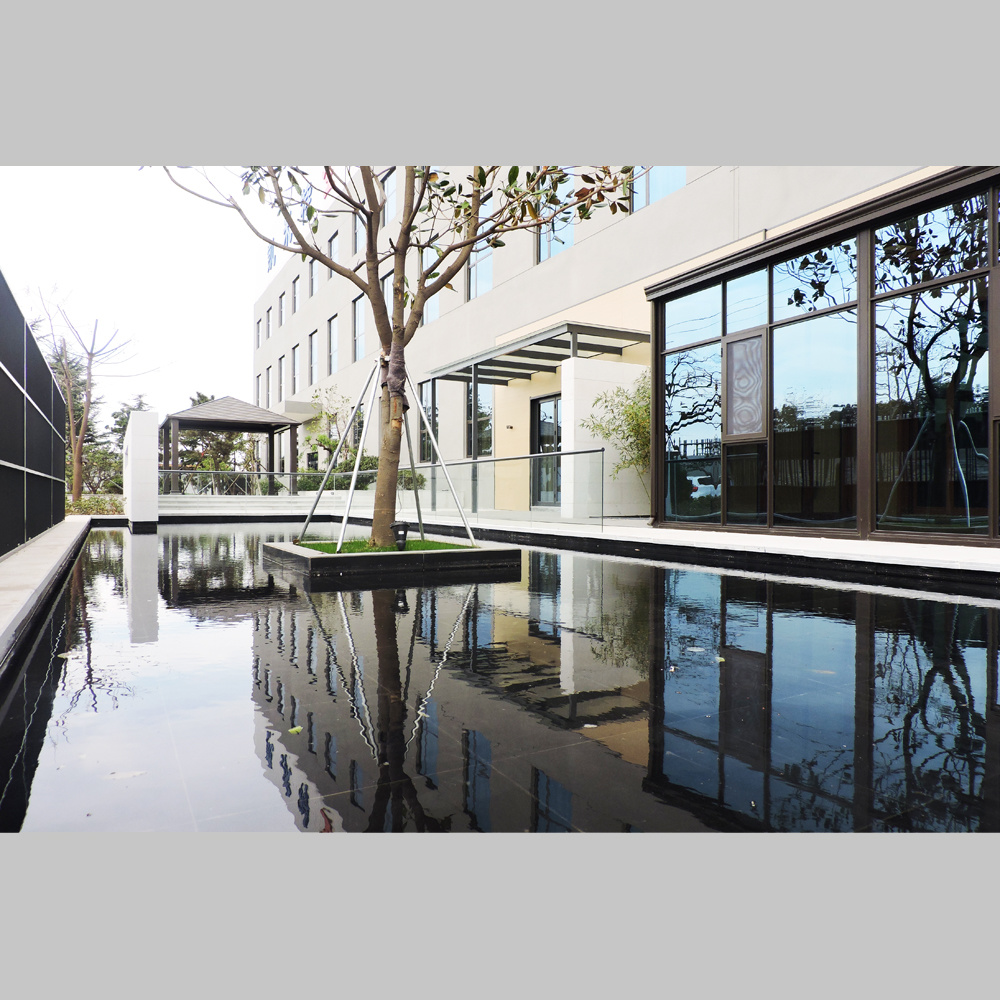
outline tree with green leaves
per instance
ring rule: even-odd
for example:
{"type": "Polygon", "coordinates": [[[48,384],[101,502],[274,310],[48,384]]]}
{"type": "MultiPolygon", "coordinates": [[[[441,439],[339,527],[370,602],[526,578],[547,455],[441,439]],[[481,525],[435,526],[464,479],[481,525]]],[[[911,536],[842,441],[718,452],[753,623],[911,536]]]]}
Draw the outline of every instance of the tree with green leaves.
{"type": "Polygon", "coordinates": [[[268,236],[253,214],[251,205],[216,184],[206,172],[188,168],[183,182],[177,169],[165,168],[172,181],[190,193],[235,212],[258,237],[277,248],[311,258],[353,284],[370,302],[381,347],[380,449],[371,540],[377,546],[391,545],[406,396],[405,351],[419,331],[426,302],[454,281],[479,249],[503,247],[503,236],[513,231],[555,232],[575,219],[587,220],[597,211],[628,212],[632,167],[530,167],[473,166],[466,177],[456,177],[431,166],[380,167],[366,166],[343,167],[249,166],[242,172],[242,195],[274,210],[288,231],[290,243],[268,236]],[[363,231],[363,258],[356,268],[330,258],[318,235],[322,219],[339,217],[356,220],[363,231]],[[390,232],[383,217],[387,199],[385,181],[391,172],[400,213],[390,232]],[[384,295],[381,279],[386,263],[392,263],[391,289],[384,295]]]}
{"type": "Polygon", "coordinates": [[[651,373],[648,369],[629,387],[619,386],[598,395],[594,401],[592,415],[581,421],[581,426],[596,436],[615,445],[619,453],[619,459],[611,470],[611,477],[615,479],[625,470],[633,469],[649,498],[649,490],[645,477],[650,467],[651,444],[650,429],[651,373]]]}

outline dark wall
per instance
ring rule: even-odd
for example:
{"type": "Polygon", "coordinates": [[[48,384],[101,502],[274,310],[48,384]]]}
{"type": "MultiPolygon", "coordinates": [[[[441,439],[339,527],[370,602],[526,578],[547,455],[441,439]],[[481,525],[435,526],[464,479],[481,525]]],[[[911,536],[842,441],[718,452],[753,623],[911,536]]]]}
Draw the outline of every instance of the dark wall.
{"type": "Polygon", "coordinates": [[[63,520],[65,503],[65,403],[45,360],[4,279],[0,273],[0,556],[63,520]]]}

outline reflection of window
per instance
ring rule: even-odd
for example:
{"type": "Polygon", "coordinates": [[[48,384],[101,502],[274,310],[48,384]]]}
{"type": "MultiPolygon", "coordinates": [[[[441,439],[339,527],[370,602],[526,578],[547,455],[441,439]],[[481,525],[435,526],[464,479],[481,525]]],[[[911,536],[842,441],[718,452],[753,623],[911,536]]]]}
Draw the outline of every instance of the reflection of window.
{"type": "Polygon", "coordinates": [[[473,413],[472,384],[468,383],[466,394],[466,456],[488,456],[492,454],[493,429],[493,385],[478,384],[478,401],[475,414],[473,413]],[[472,435],[476,433],[475,449],[472,435]]]}
{"type": "Polygon", "coordinates": [[[324,756],[326,772],[336,781],[337,773],[337,741],[335,736],[327,732],[325,738],[324,756]]]}
{"type": "Polygon", "coordinates": [[[465,730],[462,737],[464,762],[464,794],[463,807],[470,818],[474,829],[484,832],[489,832],[491,828],[490,805],[491,743],[480,732],[465,730]]]}
{"type": "Polygon", "coordinates": [[[535,551],[529,551],[528,573],[529,591],[529,634],[554,640],[559,637],[561,573],[561,558],[558,553],[535,551]]]}
{"type": "Polygon", "coordinates": [[[532,768],[532,791],[534,798],[534,817],[533,828],[534,832],[571,832],[572,796],[568,789],[536,768],[532,768]]]}
{"type": "Polygon", "coordinates": [[[364,357],[365,351],[365,316],[364,297],[360,296],[354,300],[352,305],[353,319],[353,361],[357,361],[364,357]]]}
{"type": "Polygon", "coordinates": [[[437,788],[438,730],[438,717],[437,704],[433,699],[429,699],[424,706],[424,715],[420,724],[420,736],[417,748],[417,761],[416,766],[417,772],[425,777],[428,787],[437,788]]]}
{"type": "Polygon", "coordinates": [[[986,276],[879,301],[875,310],[876,346],[876,526],[904,530],[958,530],[968,533],[988,533],[989,419],[988,333],[986,323],[986,276]]]}
{"type": "Polygon", "coordinates": [[[636,166],[634,170],[635,178],[631,186],[632,211],[636,211],[683,187],[686,182],[686,166],[636,166]]]}
{"type": "Polygon", "coordinates": [[[351,760],[349,768],[350,796],[351,804],[363,809],[363,803],[362,788],[364,779],[360,765],[356,760],[351,760]]]}

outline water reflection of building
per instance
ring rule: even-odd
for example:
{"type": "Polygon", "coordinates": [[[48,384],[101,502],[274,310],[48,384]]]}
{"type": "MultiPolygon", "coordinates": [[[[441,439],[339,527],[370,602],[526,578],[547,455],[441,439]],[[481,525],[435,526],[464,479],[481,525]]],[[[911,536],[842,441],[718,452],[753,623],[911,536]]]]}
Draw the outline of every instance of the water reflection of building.
{"type": "Polygon", "coordinates": [[[663,664],[658,664],[650,726],[650,775],[645,787],[674,801],[685,801],[708,825],[746,829],[811,830],[1000,830],[1000,706],[997,699],[997,608],[911,598],[875,591],[856,592],[729,576],[709,576],[674,570],[661,575],[666,600],[662,627],[665,638],[663,664]]]}

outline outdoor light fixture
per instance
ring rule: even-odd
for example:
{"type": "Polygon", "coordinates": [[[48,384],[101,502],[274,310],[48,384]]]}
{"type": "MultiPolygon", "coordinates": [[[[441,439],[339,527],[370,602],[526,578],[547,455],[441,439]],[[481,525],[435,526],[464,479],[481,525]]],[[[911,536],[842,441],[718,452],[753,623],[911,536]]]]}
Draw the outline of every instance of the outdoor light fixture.
{"type": "Polygon", "coordinates": [[[408,530],[409,526],[408,522],[402,521],[396,521],[391,523],[391,529],[393,533],[398,550],[402,552],[405,548],[408,530]]]}
{"type": "Polygon", "coordinates": [[[406,593],[405,589],[397,589],[395,597],[395,609],[397,613],[404,614],[408,613],[409,610],[406,593]]]}

